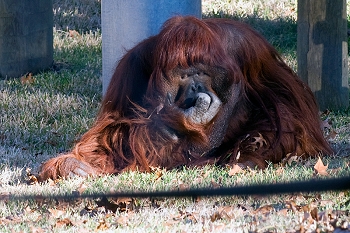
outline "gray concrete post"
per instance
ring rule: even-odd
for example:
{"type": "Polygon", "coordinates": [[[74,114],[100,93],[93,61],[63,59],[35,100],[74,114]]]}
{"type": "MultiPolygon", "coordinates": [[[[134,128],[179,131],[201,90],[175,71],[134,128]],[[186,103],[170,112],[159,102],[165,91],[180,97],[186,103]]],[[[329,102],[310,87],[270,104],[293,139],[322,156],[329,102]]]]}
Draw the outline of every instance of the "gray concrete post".
{"type": "Polygon", "coordinates": [[[18,77],[28,72],[34,73],[48,68],[53,64],[53,19],[52,0],[36,0],[24,1],[0,0],[0,78],[13,77],[18,77]]]}
{"type": "Polygon", "coordinates": [[[144,39],[159,32],[161,25],[169,18],[176,15],[191,15],[201,18],[201,0],[102,0],[102,69],[103,93],[105,93],[117,63],[127,50],[131,48],[144,39]]]}
{"type": "Polygon", "coordinates": [[[308,84],[315,95],[321,112],[327,109],[336,110],[346,109],[349,105],[348,63],[348,46],[347,27],[346,0],[298,0],[298,30],[297,47],[298,73],[302,80],[308,84]]]}

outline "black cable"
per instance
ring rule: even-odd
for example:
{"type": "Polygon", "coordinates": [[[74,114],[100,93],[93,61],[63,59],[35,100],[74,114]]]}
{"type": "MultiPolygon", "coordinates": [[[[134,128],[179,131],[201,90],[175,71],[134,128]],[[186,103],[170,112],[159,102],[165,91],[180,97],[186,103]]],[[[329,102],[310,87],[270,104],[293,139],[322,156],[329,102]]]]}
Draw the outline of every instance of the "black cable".
{"type": "Polygon", "coordinates": [[[62,195],[27,195],[23,196],[7,195],[0,196],[0,200],[18,200],[41,199],[50,198],[59,200],[62,199],[66,199],[93,198],[93,199],[102,197],[113,198],[119,198],[123,197],[134,198],[145,198],[168,197],[196,197],[200,196],[204,197],[215,196],[239,196],[258,195],[263,196],[268,195],[307,192],[312,192],[333,191],[350,190],[350,176],[338,178],[312,180],[297,182],[273,184],[264,184],[234,187],[210,188],[196,189],[173,191],[138,192],[117,192],[109,193],[87,194],[80,194],[74,191],[72,194],[62,195]]]}

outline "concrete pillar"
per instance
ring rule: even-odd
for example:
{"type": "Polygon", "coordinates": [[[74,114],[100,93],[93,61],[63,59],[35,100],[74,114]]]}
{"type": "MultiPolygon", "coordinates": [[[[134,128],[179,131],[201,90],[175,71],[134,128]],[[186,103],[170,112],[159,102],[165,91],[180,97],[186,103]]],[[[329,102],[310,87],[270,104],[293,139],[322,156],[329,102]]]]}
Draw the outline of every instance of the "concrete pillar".
{"type": "Polygon", "coordinates": [[[298,33],[297,46],[298,68],[298,73],[302,80],[308,84],[314,93],[321,111],[328,109],[333,110],[339,110],[349,107],[348,63],[348,50],[346,0],[298,0],[298,33]]]}
{"type": "Polygon", "coordinates": [[[169,18],[176,15],[191,15],[201,18],[201,0],[116,0],[102,0],[102,68],[103,90],[103,94],[105,93],[112,75],[117,63],[127,50],[131,48],[144,39],[159,32],[161,25],[169,18]]]}
{"type": "Polygon", "coordinates": [[[24,1],[0,0],[0,78],[13,77],[18,77],[26,73],[30,72],[34,73],[41,70],[49,68],[53,62],[53,5],[52,0],[36,0],[24,1]]]}

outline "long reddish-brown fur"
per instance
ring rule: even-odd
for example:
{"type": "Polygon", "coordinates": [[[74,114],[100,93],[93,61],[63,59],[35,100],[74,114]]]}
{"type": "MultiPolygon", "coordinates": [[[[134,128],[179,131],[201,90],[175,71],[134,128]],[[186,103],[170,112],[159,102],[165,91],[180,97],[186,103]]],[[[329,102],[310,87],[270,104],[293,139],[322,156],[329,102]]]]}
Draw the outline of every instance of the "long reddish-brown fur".
{"type": "Polygon", "coordinates": [[[212,19],[200,20],[193,17],[174,17],[165,23],[160,33],[145,40],[129,51],[119,62],[103,100],[100,111],[92,128],[85,134],[71,152],[49,160],[43,164],[40,174],[40,180],[72,175],[88,175],[117,173],[129,170],[149,171],[151,166],[172,168],[183,165],[191,165],[236,163],[264,168],[269,160],[274,163],[279,162],[288,155],[295,155],[306,157],[324,153],[331,153],[331,149],[324,139],[320,125],[317,105],[311,91],[284,62],[274,48],[260,35],[245,24],[227,19],[212,19]],[[179,109],[168,103],[169,94],[177,85],[172,77],[173,71],[179,67],[187,68],[194,67],[209,67],[209,73],[215,76],[208,88],[216,94],[223,103],[217,114],[209,123],[197,124],[188,121],[179,109]],[[163,128],[171,129],[174,135],[163,128]]]}

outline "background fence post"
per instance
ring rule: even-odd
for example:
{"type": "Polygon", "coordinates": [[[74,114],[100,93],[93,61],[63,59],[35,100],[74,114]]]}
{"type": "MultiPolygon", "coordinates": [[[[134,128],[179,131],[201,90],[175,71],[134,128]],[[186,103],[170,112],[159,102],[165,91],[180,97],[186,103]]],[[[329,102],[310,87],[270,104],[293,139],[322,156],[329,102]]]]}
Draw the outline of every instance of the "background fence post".
{"type": "Polygon", "coordinates": [[[321,110],[329,109],[338,110],[349,106],[348,64],[347,25],[346,4],[346,0],[298,0],[298,37],[297,41],[298,73],[302,80],[308,84],[315,95],[321,110]]]}
{"type": "Polygon", "coordinates": [[[34,73],[41,70],[49,68],[53,62],[53,7],[52,0],[34,0],[26,1],[0,0],[0,77],[18,77],[28,72],[34,73]]]}
{"type": "Polygon", "coordinates": [[[102,0],[102,69],[103,93],[105,93],[114,70],[117,63],[127,50],[131,48],[144,39],[150,36],[158,33],[161,26],[169,17],[176,15],[191,15],[201,18],[201,0],[171,0],[167,1],[159,0],[145,0],[141,1],[137,0],[102,0]]]}

